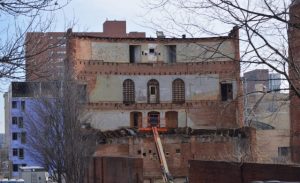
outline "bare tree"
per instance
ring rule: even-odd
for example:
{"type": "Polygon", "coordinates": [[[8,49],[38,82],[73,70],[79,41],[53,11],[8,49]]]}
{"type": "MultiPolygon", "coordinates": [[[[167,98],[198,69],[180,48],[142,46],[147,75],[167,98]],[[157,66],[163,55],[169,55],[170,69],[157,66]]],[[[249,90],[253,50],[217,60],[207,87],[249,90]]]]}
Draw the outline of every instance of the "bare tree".
{"type": "Polygon", "coordinates": [[[28,149],[35,161],[44,166],[48,170],[52,177],[52,179],[60,183],[64,180],[71,183],[83,182],[89,161],[88,160],[92,155],[96,142],[94,134],[88,130],[81,128],[82,124],[87,122],[88,118],[82,119],[82,107],[84,99],[84,95],[85,87],[74,83],[73,81],[65,81],[61,82],[45,82],[41,83],[41,88],[42,94],[33,99],[32,107],[31,111],[28,111],[27,119],[28,119],[26,128],[28,149]]]}
{"type": "Polygon", "coordinates": [[[300,77],[299,67],[295,62],[294,56],[297,52],[296,49],[288,49],[292,46],[289,39],[292,34],[296,39],[294,31],[298,31],[299,27],[299,16],[295,12],[297,11],[291,11],[291,6],[298,2],[295,0],[249,0],[242,1],[236,0],[189,0],[185,1],[179,0],[157,0],[155,1],[147,1],[146,7],[151,18],[151,22],[159,29],[168,30],[175,30],[182,33],[187,34],[192,37],[200,35],[221,36],[229,33],[224,30],[230,30],[230,27],[237,27],[240,31],[240,35],[239,39],[241,46],[241,51],[240,60],[234,60],[242,62],[242,68],[262,66],[282,75],[289,85],[285,90],[292,90],[296,96],[300,97],[300,91],[296,84],[300,77]],[[154,13],[160,12],[160,16],[155,16],[154,13]],[[293,74],[289,74],[287,66],[293,74]],[[158,21],[155,17],[160,17],[158,21]]]}
{"type": "Polygon", "coordinates": [[[0,79],[4,80],[7,79],[17,79],[24,78],[25,64],[25,59],[35,56],[41,52],[46,51],[43,49],[36,51],[31,55],[25,55],[25,49],[23,45],[27,45],[28,40],[25,40],[27,32],[37,31],[42,32],[49,31],[50,26],[53,22],[52,18],[44,17],[45,13],[50,13],[57,10],[62,8],[68,4],[70,0],[59,1],[51,0],[13,0],[9,1],[1,0],[0,3],[0,16],[1,26],[0,31],[1,35],[0,40],[0,79]]]}

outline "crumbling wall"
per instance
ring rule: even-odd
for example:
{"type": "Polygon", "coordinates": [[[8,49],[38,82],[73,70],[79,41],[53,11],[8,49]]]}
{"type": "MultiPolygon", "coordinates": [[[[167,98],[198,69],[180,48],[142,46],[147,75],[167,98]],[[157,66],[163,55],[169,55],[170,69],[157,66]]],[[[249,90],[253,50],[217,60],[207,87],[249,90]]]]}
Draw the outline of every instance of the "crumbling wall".
{"type": "MultiPolygon", "coordinates": [[[[209,130],[201,130],[197,132],[191,132],[199,135],[177,134],[160,134],[167,162],[172,175],[178,178],[186,177],[188,175],[189,167],[188,160],[209,160],[213,161],[217,160],[222,161],[226,160],[227,161],[237,162],[246,161],[255,161],[256,156],[255,153],[251,147],[255,145],[255,134],[253,130],[249,129],[238,130],[225,130],[221,131],[209,130]]],[[[153,137],[150,135],[151,133],[145,134],[135,134],[138,136],[133,136],[126,138],[107,139],[105,145],[100,145],[95,154],[95,156],[108,156],[112,155],[114,156],[118,155],[118,150],[120,155],[125,156],[143,158],[143,163],[144,179],[157,179],[161,178],[161,170],[157,153],[153,137]]]]}

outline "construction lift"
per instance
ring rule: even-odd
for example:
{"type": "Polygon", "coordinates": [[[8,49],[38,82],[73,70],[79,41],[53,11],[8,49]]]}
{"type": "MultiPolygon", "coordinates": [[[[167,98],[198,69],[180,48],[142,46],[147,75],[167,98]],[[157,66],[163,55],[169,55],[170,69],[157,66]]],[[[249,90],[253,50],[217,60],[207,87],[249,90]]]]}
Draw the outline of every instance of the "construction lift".
{"type": "Polygon", "coordinates": [[[169,170],[164,152],[160,137],[158,131],[167,131],[167,128],[160,128],[159,125],[159,115],[154,114],[148,116],[148,128],[142,128],[138,130],[142,131],[146,131],[144,132],[151,131],[152,131],[155,143],[158,156],[160,162],[160,166],[162,171],[162,176],[165,183],[173,183],[173,178],[169,170]]]}

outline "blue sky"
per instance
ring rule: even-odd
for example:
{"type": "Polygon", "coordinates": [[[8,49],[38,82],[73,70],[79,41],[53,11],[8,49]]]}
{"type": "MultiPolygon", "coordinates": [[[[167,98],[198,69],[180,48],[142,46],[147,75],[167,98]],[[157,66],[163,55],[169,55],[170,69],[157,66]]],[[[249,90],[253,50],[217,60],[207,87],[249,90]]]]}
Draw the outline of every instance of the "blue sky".
{"type": "MultiPolygon", "coordinates": [[[[145,21],[145,14],[146,10],[142,8],[142,0],[128,0],[124,1],[114,0],[72,0],[69,5],[62,10],[55,12],[54,17],[54,22],[53,27],[50,31],[64,31],[68,28],[71,23],[69,22],[74,22],[73,31],[93,31],[102,32],[102,25],[105,20],[127,20],[127,32],[134,31],[143,31],[147,33],[147,36],[154,36],[154,31],[150,30],[143,26],[145,21]]],[[[5,82],[1,81],[0,84],[0,133],[4,133],[4,101],[3,96],[4,92],[8,90],[9,82],[5,82]]],[[[3,22],[3,17],[0,16],[0,26],[3,30],[3,25],[7,25],[3,22]]],[[[2,34],[0,38],[4,36],[2,34]]]]}

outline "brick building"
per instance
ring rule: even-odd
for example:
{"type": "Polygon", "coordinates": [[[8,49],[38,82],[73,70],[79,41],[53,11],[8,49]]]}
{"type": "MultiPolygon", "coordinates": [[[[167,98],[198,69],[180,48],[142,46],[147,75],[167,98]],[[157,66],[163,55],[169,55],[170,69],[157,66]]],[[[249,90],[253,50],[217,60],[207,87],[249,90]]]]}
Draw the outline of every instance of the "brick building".
{"type": "MultiPolygon", "coordinates": [[[[289,35],[289,69],[290,83],[290,87],[299,90],[300,86],[299,78],[300,78],[298,69],[300,64],[300,55],[299,51],[300,43],[299,39],[300,37],[300,29],[296,26],[290,26],[288,31],[289,35]]],[[[300,125],[299,121],[300,117],[300,100],[294,91],[290,91],[290,103],[291,135],[292,161],[300,163],[300,125]]],[[[299,17],[300,13],[300,2],[297,0],[295,0],[290,7],[290,17],[291,25],[297,25],[300,21],[299,17]]]]}
{"type": "MultiPolygon", "coordinates": [[[[74,78],[81,84],[86,85],[87,93],[87,114],[90,118],[90,126],[103,131],[116,130],[123,128],[146,130],[151,124],[156,124],[161,128],[165,128],[168,132],[162,136],[162,140],[171,172],[181,182],[187,175],[188,159],[223,160],[239,161],[243,159],[251,161],[255,159],[255,152],[250,147],[255,144],[255,131],[248,129],[241,129],[243,116],[242,103],[240,96],[242,92],[240,77],[238,30],[234,28],[228,36],[205,38],[167,38],[163,37],[153,38],[131,38],[101,37],[93,35],[73,33],[69,31],[67,46],[67,64],[71,69],[74,78]]],[[[151,133],[145,136],[139,132],[135,135],[123,136],[124,132],[112,132],[104,136],[106,145],[101,145],[95,154],[96,156],[111,155],[143,158],[144,181],[152,181],[161,178],[161,172],[153,138],[151,133]]],[[[92,173],[98,170],[92,170],[91,180],[98,176],[92,173]]]]}
{"type": "Polygon", "coordinates": [[[211,38],[106,38],[73,33],[68,41],[68,61],[73,69],[75,78],[81,83],[87,85],[89,113],[94,116],[91,123],[92,127],[105,130],[112,130],[121,127],[147,127],[149,117],[153,117],[158,119],[159,126],[172,128],[183,127],[215,129],[222,128],[240,128],[242,119],[241,100],[237,97],[241,92],[241,87],[239,67],[239,45],[237,39],[238,33],[235,29],[230,36],[211,38]]]}

